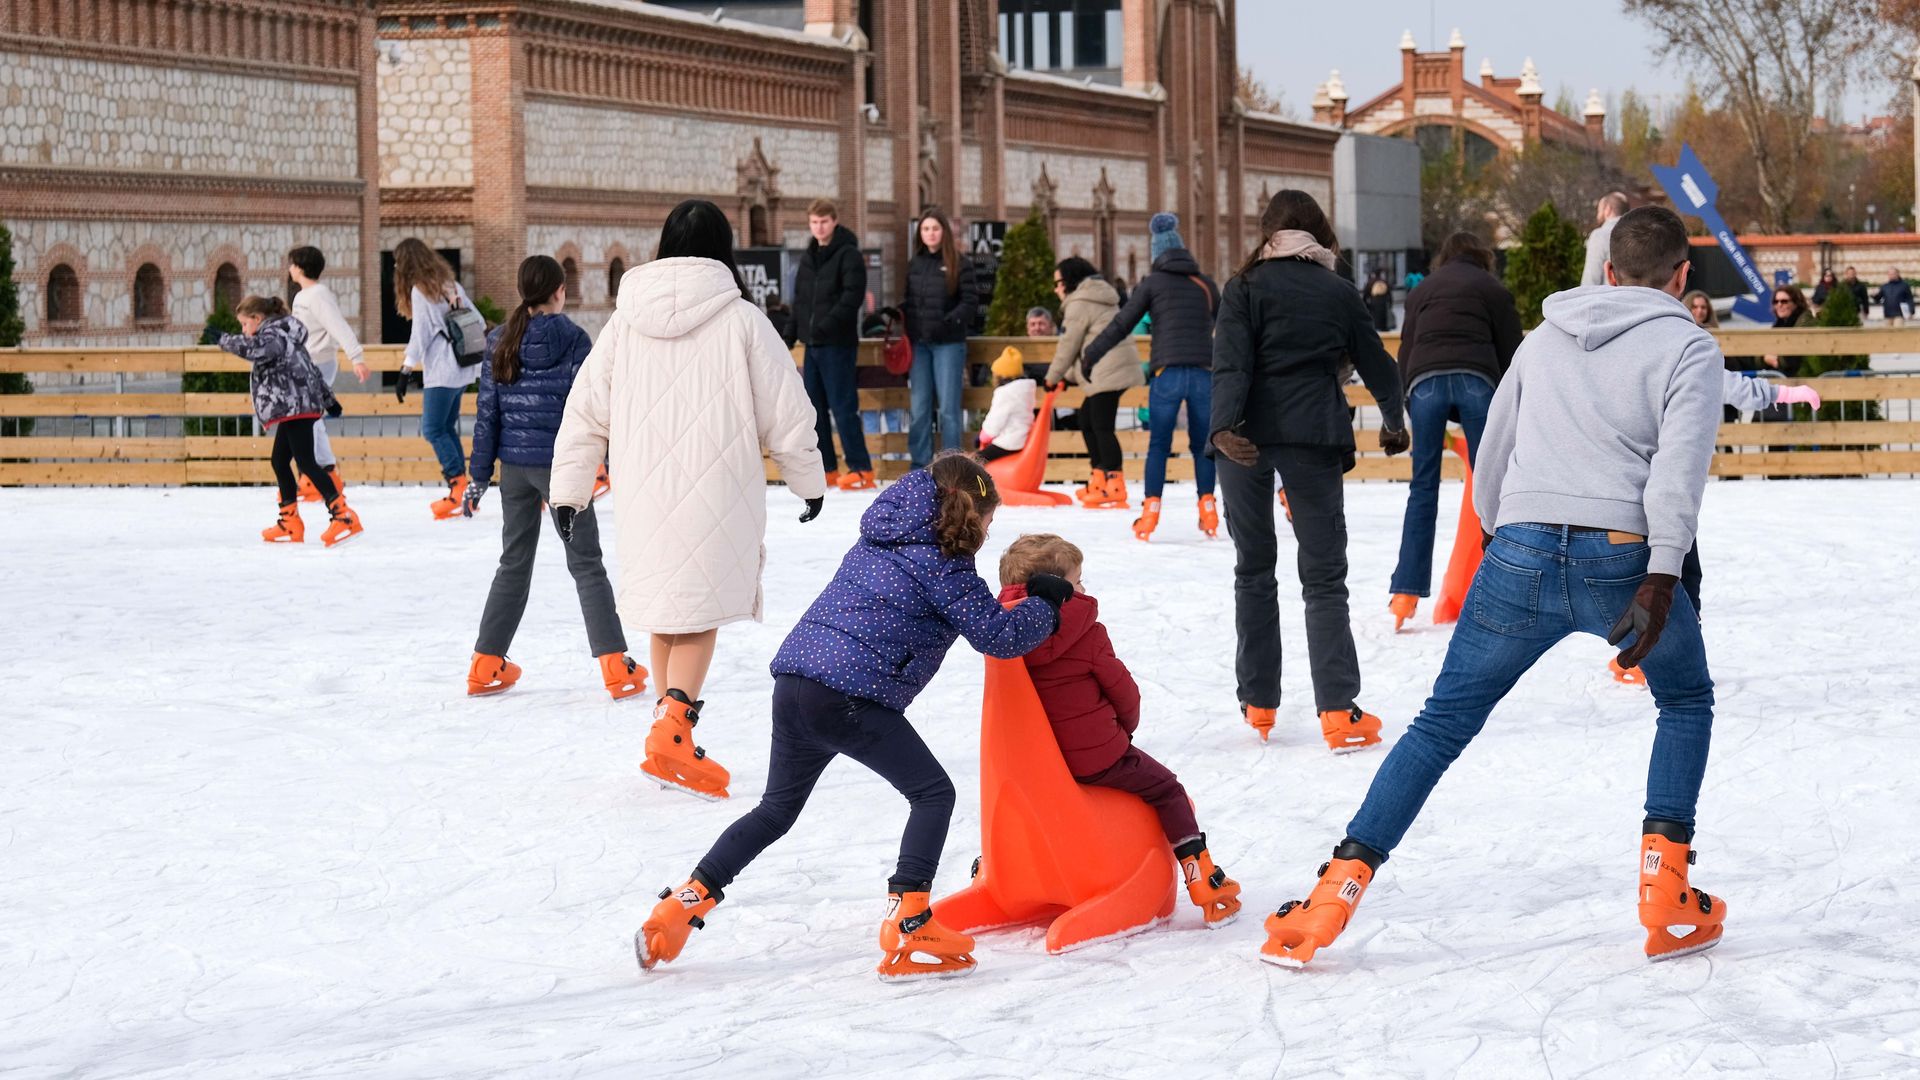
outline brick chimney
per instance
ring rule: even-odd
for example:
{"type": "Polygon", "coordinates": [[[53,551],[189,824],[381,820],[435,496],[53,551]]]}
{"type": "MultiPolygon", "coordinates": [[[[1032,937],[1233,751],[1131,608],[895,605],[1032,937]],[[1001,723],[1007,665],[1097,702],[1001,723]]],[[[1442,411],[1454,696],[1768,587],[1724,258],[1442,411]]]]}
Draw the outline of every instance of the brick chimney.
{"type": "Polygon", "coordinates": [[[1346,113],[1349,97],[1338,70],[1334,69],[1325,85],[1325,90],[1329,103],[1329,123],[1342,128],[1346,127],[1346,113]]]}
{"type": "Polygon", "coordinates": [[[1604,102],[1598,89],[1593,87],[1585,104],[1583,115],[1587,137],[1590,145],[1597,147],[1605,142],[1605,132],[1606,110],[1604,102]]]}

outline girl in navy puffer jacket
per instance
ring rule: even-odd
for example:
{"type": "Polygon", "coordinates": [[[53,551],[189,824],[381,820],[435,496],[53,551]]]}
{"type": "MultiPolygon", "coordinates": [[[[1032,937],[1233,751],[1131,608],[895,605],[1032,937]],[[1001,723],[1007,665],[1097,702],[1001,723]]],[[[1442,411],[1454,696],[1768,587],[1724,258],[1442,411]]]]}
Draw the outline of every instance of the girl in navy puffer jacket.
{"type": "MultiPolygon", "coordinates": [[[[588,335],[563,314],[566,298],[564,271],[556,260],[542,254],[524,259],[519,272],[520,301],[506,322],[489,336],[489,361],[482,369],[468,485],[463,508],[470,517],[491,483],[496,458],[500,462],[503,551],[482,618],[468,679],[469,695],[496,693],[514,685],[522,669],[505,658],[526,604],[543,513],[548,498],[554,443],[574,377],[592,347],[588,335]]],[[[643,690],[647,672],[626,655],[627,646],[602,558],[592,506],[574,516],[571,540],[563,544],[576,585],[593,655],[597,656],[604,685],[617,701],[643,690]]]]}
{"type": "Polygon", "coordinates": [[[881,931],[882,978],[964,974],[973,968],[972,939],[933,922],[928,899],[955,799],[951,782],[902,712],[935,674],[952,643],[961,635],[979,651],[1002,658],[1021,656],[1047,638],[1057,626],[1059,605],[1073,594],[1067,581],[1045,573],[1028,580],[1029,600],[1004,608],[974,566],[999,498],[991,477],[976,460],[949,452],[890,487],[863,515],[860,540],[845,557],[835,577],[793,630],[774,659],[773,748],[762,803],[728,829],[699,862],[688,882],[665,892],[635,940],[642,968],[676,958],[687,937],[722,898],[722,891],[747,864],[792,826],[825,766],[842,753],[880,774],[909,800],[910,810],[881,931]]]}

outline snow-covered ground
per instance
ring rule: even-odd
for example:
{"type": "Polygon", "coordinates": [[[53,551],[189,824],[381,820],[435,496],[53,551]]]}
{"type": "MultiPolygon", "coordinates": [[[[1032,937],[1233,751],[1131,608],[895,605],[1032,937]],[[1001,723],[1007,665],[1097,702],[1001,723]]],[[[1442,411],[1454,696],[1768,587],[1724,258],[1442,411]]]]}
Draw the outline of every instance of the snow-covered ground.
{"type": "MultiPolygon", "coordinates": [[[[772,488],[766,625],[725,629],[701,737],[735,777],[733,801],[712,805],[654,787],[636,770],[648,707],[611,704],[596,680],[561,555],[550,533],[514,656],[527,675],[509,695],[468,700],[462,679],[498,545],[495,507],[472,522],[430,523],[423,489],[353,490],[369,531],[341,551],[261,545],[273,500],[262,490],[0,490],[0,656],[0,1075],[26,1077],[799,1076],[1920,1076],[1920,801],[1915,556],[1920,553],[1920,483],[1751,481],[1710,486],[1704,518],[1707,634],[1721,705],[1702,807],[1696,880],[1731,902],[1725,943],[1704,956],[1649,966],[1634,912],[1636,842],[1653,711],[1646,693],[1614,684],[1597,639],[1563,643],[1525,680],[1436,793],[1343,939],[1303,972],[1256,963],[1264,912],[1307,889],[1383,755],[1328,756],[1311,717],[1296,587],[1283,579],[1287,701],[1272,744],[1261,746],[1234,712],[1229,543],[1196,538],[1190,487],[1171,488],[1160,538],[1137,544],[1122,512],[1003,510],[981,565],[1023,530],[1062,530],[1089,552],[1086,580],[1146,695],[1140,743],[1177,770],[1195,797],[1218,859],[1247,888],[1247,916],[1213,933],[1183,901],[1170,928],[1052,958],[1033,929],[984,937],[973,978],[902,987],[874,979],[876,926],[905,804],[856,764],[835,763],[794,832],[748,870],[678,962],[642,979],[629,943],[647,908],[761,790],[767,754],[768,658],[850,543],[865,497],[836,496],[817,523],[797,525],[798,500],[772,488]]],[[[1347,487],[1364,703],[1397,735],[1419,707],[1443,656],[1446,628],[1394,635],[1384,605],[1405,488],[1347,487]]],[[[960,888],[978,846],[978,658],[961,645],[911,713],[962,792],[937,892],[960,888]]]]}

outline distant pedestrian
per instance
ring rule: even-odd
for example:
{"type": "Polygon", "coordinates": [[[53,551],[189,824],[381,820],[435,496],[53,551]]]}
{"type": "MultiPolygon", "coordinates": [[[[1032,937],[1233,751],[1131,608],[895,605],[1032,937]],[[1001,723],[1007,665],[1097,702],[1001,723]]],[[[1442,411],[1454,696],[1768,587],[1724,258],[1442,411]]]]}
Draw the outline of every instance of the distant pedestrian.
{"type": "Polygon", "coordinates": [[[1078,413],[1089,457],[1091,479],[1077,494],[1082,504],[1092,508],[1124,509],[1129,507],[1120,448],[1115,428],[1119,400],[1124,392],[1145,382],[1138,353],[1130,337],[1122,336],[1097,362],[1087,346],[1118,320],[1119,306],[1117,293],[1088,260],[1075,255],[1059,262],[1054,271],[1055,292],[1063,304],[1064,323],[1046,379],[1049,388],[1060,389],[1071,383],[1086,391],[1078,413]]]}
{"type": "Polygon", "coordinates": [[[795,280],[793,318],[795,339],[805,346],[803,380],[816,412],[816,433],[829,487],[863,491],[877,486],[858,407],[857,366],[860,315],[866,296],[866,264],[853,231],[838,223],[836,203],[823,198],[814,200],[809,209],[810,242],[800,260],[795,280]],[[841,475],[832,434],[837,423],[846,458],[847,473],[841,475]]]}
{"type": "Polygon", "coordinates": [[[1608,257],[1610,239],[1615,222],[1630,209],[1629,201],[1623,193],[1616,191],[1603,196],[1596,205],[1596,226],[1586,239],[1586,252],[1581,285],[1606,285],[1604,266],[1608,257]]]}
{"type": "Polygon", "coordinates": [[[1375,271],[1370,277],[1364,288],[1365,303],[1376,331],[1384,332],[1393,329],[1393,303],[1392,288],[1383,271],[1375,271]]]}
{"type": "Polygon", "coordinates": [[[1890,327],[1901,327],[1914,310],[1914,295],[1911,287],[1901,275],[1897,268],[1889,271],[1889,278],[1879,291],[1879,298],[1882,305],[1883,315],[1890,327]]]}
{"type": "Polygon", "coordinates": [[[1869,293],[1866,284],[1858,278],[1857,269],[1851,265],[1843,270],[1841,281],[1854,296],[1856,308],[1864,318],[1869,309],[1869,293]]]}
{"type": "Polygon", "coordinates": [[[902,307],[914,360],[909,377],[910,407],[909,452],[913,468],[925,468],[935,453],[934,434],[937,420],[940,449],[962,449],[965,423],[962,399],[966,380],[966,342],[978,303],[974,267],[961,253],[948,216],[937,207],[927,207],[917,222],[902,307]]]}
{"type": "Polygon", "coordinates": [[[429,506],[436,519],[450,519],[459,515],[468,483],[466,456],[458,433],[461,402],[465,389],[475,381],[481,365],[455,353],[448,327],[448,317],[454,305],[471,308],[471,302],[447,261],[415,237],[398,243],[394,252],[394,293],[397,312],[412,322],[395,396],[404,403],[412,371],[423,370],[421,432],[435,452],[448,492],[429,506]]]}
{"type": "MultiPolygon", "coordinates": [[[[357,379],[364,384],[370,373],[360,341],[343,314],[334,291],[319,280],[327,264],[323,253],[314,246],[299,246],[288,253],[288,275],[298,289],[292,301],[291,313],[307,330],[307,348],[311,360],[327,386],[332,387],[338,375],[340,354],[345,353],[357,379]]],[[[324,418],[314,425],[314,457],[321,468],[329,473],[337,489],[344,490],[324,418]]],[[[300,494],[303,501],[317,501],[322,497],[309,478],[301,477],[300,494]]]]}

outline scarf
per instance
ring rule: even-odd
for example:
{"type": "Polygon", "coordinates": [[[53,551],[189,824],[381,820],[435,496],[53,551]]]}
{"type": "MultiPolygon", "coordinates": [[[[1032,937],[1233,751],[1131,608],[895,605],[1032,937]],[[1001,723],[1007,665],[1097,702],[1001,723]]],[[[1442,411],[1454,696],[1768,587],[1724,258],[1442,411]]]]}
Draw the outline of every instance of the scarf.
{"type": "Polygon", "coordinates": [[[1319,244],[1310,233],[1300,230],[1283,230],[1275,232],[1262,247],[1260,254],[1261,259],[1290,258],[1304,258],[1316,263],[1329,270],[1335,270],[1335,257],[1333,253],[1319,244]]]}

